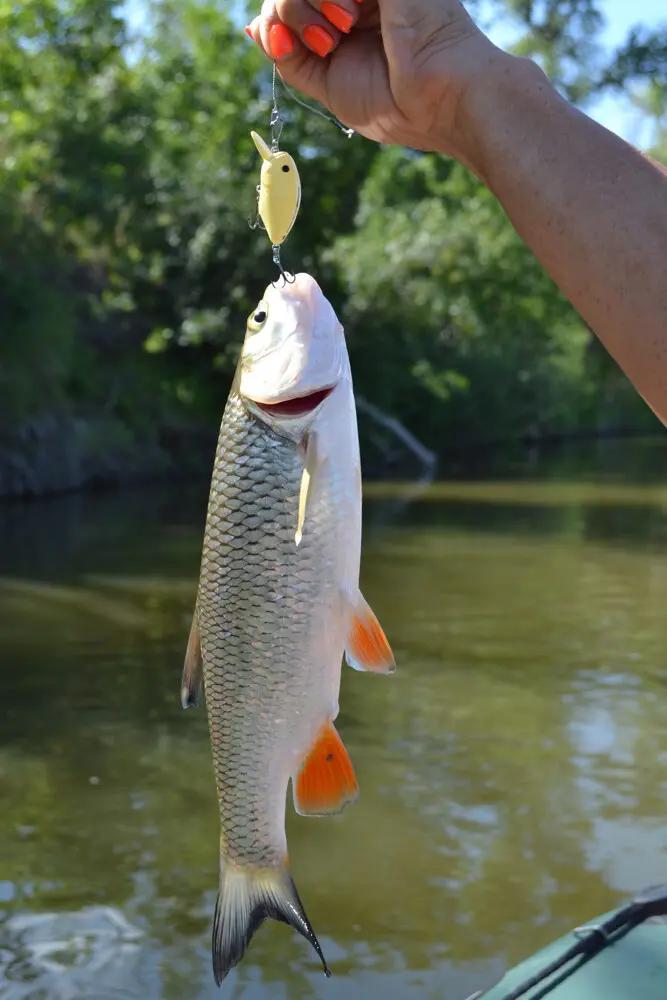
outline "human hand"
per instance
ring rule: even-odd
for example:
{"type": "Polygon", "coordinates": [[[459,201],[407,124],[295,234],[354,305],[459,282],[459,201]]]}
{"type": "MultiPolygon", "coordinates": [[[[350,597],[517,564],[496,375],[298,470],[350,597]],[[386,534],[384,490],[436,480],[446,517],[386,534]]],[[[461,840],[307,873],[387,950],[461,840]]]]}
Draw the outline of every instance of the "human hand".
{"type": "Polygon", "coordinates": [[[447,153],[471,167],[471,152],[466,134],[465,107],[470,88],[502,69],[509,56],[497,48],[474,24],[459,0],[317,0],[265,0],[261,12],[245,30],[276,65],[284,82],[327,107],[342,122],[373,141],[447,153]]]}

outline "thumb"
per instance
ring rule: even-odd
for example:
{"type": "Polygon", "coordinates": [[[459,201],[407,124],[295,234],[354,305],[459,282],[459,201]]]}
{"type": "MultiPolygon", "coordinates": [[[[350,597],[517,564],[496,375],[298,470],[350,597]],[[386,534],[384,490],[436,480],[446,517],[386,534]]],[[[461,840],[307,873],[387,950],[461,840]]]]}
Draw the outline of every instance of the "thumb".
{"type": "Polygon", "coordinates": [[[424,32],[424,22],[436,21],[442,24],[461,22],[470,22],[470,17],[460,0],[376,0],[383,21],[396,26],[404,26],[416,31],[420,37],[424,32]]]}
{"type": "Polygon", "coordinates": [[[427,56],[432,48],[444,49],[479,31],[460,0],[377,0],[385,48],[390,59],[392,49],[397,48],[417,54],[427,56]]]}

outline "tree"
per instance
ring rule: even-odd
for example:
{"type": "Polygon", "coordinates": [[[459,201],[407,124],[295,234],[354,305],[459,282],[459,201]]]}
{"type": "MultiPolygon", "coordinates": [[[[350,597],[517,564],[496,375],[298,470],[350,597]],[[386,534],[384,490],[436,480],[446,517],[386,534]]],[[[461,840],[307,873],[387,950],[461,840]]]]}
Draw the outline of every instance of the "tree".
{"type": "MultiPolygon", "coordinates": [[[[0,8],[0,182],[3,192],[0,235],[0,428],[12,435],[16,426],[53,409],[112,420],[140,441],[173,423],[216,423],[242,341],[246,317],[274,273],[266,234],[248,227],[255,215],[259,161],[248,131],[268,132],[270,74],[266,62],[240,31],[240,19],[220,0],[152,0],[138,35],[133,37],[113,0],[29,0],[0,8]]],[[[395,414],[437,448],[487,437],[512,437],[591,422],[602,398],[609,400],[609,373],[595,359],[590,334],[525,248],[488,192],[466,170],[436,156],[378,147],[358,137],[349,138],[281,93],[285,127],[282,143],[300,158],[303,186],[302,213],[283,251],[286,267],[313,272],[347,323],[357,391],[395,414]]],[[[604,90],[628,93],[655,122],[655,145],[664,141],[667,47],[664,33],[635,30],[611,57],[599,44],[603,5],[592,0],[493,0],[492,12],[516,28],[517,48],[541,61],[568,96],[583,103],[604,90]]]]}

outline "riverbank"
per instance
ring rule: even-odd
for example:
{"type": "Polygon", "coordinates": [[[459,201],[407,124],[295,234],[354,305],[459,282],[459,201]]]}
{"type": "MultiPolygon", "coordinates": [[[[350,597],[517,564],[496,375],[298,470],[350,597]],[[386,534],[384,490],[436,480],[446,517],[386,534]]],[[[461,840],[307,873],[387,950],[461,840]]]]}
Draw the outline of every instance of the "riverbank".
{"type": "Polygon", "coordinates": [[[18,429],[0,435],[0,497],[42,496],[84,489],[127,484],[143,480],[208,474],[210,470],[217,433],[217,427],[171,424],[141,434],[111,415],[81,415],[61,413],[30,421],[18,429]]]}
{"type": "MultiPolygon", "coordinates": [[[[84,490],[128,486],[148,481],[208,478],[212,468],[219,422],[172,421],[140,431],[125,424],[115,414],[61,412],[29,421],[17,429],[0,431],[0,498],[39,497],[84,490]]],[[[430,481],[438,475],[450,478],[474,477],[518,467],[527,471],[547,455],[557,461],[559,451],[570,466],[580,448],[586,452],[585,465],[591,461],[591,450],[602,456],[602,465],[609,469],[614,466],[613,452],[622,448],[624,462],[632,464],[640,478],[661,476],[661,466],[643,443],[662,444],[666,433],[659,426],[653,434],[645,429],[579,429],[566,433],[524,437],[516,440],[450,441],[439,456],[424,447],[402,424],[361,400],[358,417],[364,479],[384,481],[430,481]]]]}
{"type": "MultiPolygon", "coordinates": [[[[0,497],[37,497],[92,488],[112,487],[152,480],[210,476],[219,427],[218,421],[202,422],[173,421],[138,431],[110,413],[77,414],[63,412],[28,421],[18,429],[0,433],[0,497]]],[[[432,478],[437,462],[435,454],[424,448],[402,425],[372,408],[372,415],[365,414],[360,405],[359,423],[365,471],[373,478],[432,478]]]]}

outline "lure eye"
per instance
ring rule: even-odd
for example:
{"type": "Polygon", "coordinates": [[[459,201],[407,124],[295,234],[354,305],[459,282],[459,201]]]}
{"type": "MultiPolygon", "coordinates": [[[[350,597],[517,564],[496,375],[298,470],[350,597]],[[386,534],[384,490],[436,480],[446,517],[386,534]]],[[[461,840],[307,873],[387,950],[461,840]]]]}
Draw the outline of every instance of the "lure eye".
{"type": "Polygon", "coordinates": [[[268,312],[266,307],[262,302],[251,316],[248,322],[249,329],[254,332],[259,332],[265,323],[268,317],[268,312]]]}
{"type": "Polygon", "coordinates": [[[290,168],[289,165],[285,164],[282,168],[282,171],[286,173],[289,172],[290,168]]]}

